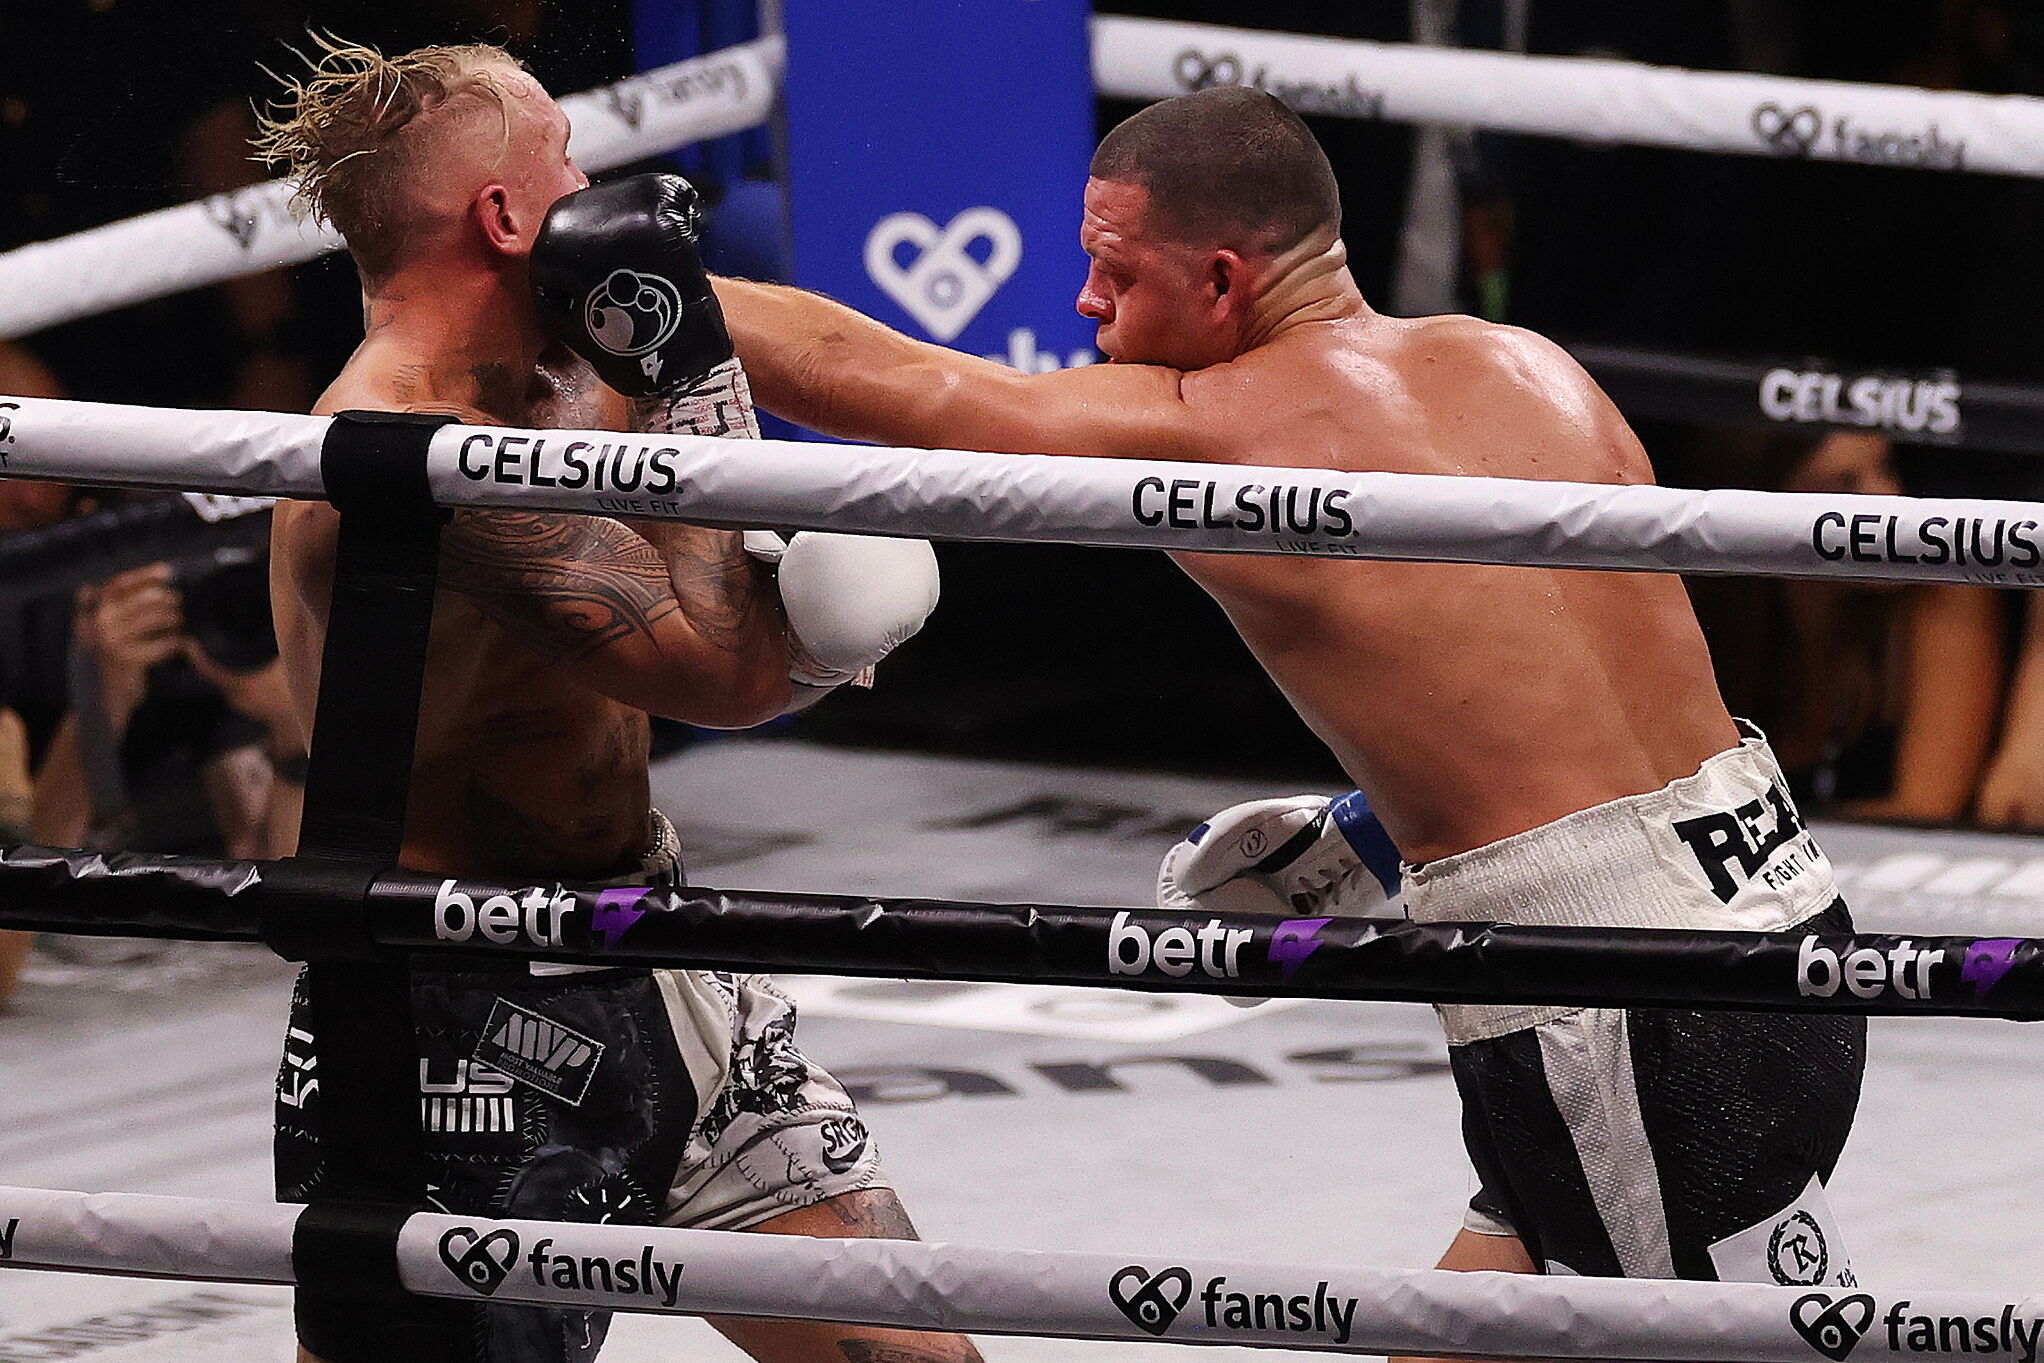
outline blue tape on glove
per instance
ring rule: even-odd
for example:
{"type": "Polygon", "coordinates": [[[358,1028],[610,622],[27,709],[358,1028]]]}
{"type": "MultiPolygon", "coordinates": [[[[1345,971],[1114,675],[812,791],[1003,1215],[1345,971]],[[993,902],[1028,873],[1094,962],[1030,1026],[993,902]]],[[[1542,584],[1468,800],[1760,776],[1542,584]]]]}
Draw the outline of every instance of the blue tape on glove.
{"type": "Polygon", "coordinates": [[[1396,897],[1401,887],[1400,854],[1360,791],[1353,791],[1331,803],[1331,813],[1336,825],[1364,865],[1380,883],[1387,897],[1396,897]]]}

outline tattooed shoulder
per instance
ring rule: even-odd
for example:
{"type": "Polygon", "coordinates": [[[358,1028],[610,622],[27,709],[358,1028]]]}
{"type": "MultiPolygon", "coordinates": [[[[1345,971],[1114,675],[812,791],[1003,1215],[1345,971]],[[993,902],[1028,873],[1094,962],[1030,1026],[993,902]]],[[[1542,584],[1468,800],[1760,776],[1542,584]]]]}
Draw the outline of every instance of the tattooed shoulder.
{"type": "Polygon", "coordinates": [[[649,630],[655,621],[677,608],[666,564],[645,540],[615,521],[602,518],[494,510],[462,510],[442,536],[441,586],[464,597],[521,643],[553,661],[574,661],[628,635],[649,630]]]}

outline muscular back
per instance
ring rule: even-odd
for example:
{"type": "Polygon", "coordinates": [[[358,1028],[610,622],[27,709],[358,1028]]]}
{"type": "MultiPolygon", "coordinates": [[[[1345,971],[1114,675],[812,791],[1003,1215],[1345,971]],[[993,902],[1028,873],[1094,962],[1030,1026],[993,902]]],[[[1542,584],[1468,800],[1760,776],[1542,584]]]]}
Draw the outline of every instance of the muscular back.
{"type": "MultiPolygon", "coordinates": [[[[1174,557],[1218,601],[1277,683],[1373,800],[1406,858],[1419,862],[1465,850],[1614,798],[1660,787],[1735,741],[1684,586],[1673,576],[1477,566],[1186,554],[1174,557]]],[[[1562,351],[1534,335],[1462,318],[1396,319],[1374,316],[1298,327],[1234,362],[1186,376],[1181,391],[1205,458],[1216,462],[1611,483],[1652,482],[1648,459],[1613,407],[1562,351]]]]}

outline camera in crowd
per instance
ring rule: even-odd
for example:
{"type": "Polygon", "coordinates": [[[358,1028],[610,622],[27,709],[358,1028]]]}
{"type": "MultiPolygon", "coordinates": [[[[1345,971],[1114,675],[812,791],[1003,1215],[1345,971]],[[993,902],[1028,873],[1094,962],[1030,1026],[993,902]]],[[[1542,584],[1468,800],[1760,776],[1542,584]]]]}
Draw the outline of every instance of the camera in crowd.
{"type": "Polygon", "coordinates": [[[227,671],[244,674],[262,670],[278,657],[278,646],[271,617],[267,552],[239,547],[221,549],[172,561],[170,584],[180,595],[185,630],[211,662],[227,671]]]}

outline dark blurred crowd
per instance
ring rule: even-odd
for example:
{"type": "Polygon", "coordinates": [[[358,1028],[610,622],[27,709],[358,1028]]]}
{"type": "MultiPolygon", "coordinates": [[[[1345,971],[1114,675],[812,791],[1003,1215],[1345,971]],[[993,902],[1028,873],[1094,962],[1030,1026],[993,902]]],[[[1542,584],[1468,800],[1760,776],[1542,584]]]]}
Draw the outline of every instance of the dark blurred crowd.
{"type": "MultiPolygon", "coordinates": [[[[1715,155],[1323,119],[1315,124],[1342,178],[1354,270],[1366,296],[1390,312],[1472,311],[1563,339],[1735,356],[1820,356],[1871,367],[1954,367],[1968,378],[2044,384],[2044,182],[1715,155]]],[[[247,155],[252,109],[312,26],[390,49],[476,38],[506,44],[563,94],[745,35],[757,20],[743,0],[221,0],[200,9],[166,0],[35,0],[0,13],[0,250],[261,179],[247,155]]],[[[960,546],[946,551],[947,605],[876,690],[804,720],[813,736],[1137,766],[1177,765],[1339,779],[1211,605],[1156,556],[1044,547],[960,546]]],[[[273,662],[210,656],[186,620],[191,571],[161,562],[62,592],[0,594],[0,840],[270,856],[290,847],[304,756],[273,662]]],[[[1693,585],[1732,708],[1767,726],[1806,794],[1844,812],[1915,821],[2044,827],[2044,638],[2027,597],[1984,590],[1710,581],[1693,585]]],[[[1314,33],[1983,91],[2044,94],[2044,8],[2012,0],[1328,0],[1100,0],[1100,10],[1314,33]]],[[[359,300],[347,261],[338,257],[69,324],[0,347],[0,392],[176,406],[304,410],[359,337],[359,300]]],[[[1639,426],[1664,481],[1681,485],[2044,497],[2031,458],[1901,446],[1869,434],[1715,429],[1662,421],[1639,426]]],[[[0,537],[115,506],[103,493],[0,481],[0,537]]],[[[758,137],[691,156],[715,202],[756,204],[771,145],[758,137]]],[[[0,997],[26,944],[0,937],[0,997]]],[[[1103,100],[1103,126],[1129,109],[1103,100]]]]}

